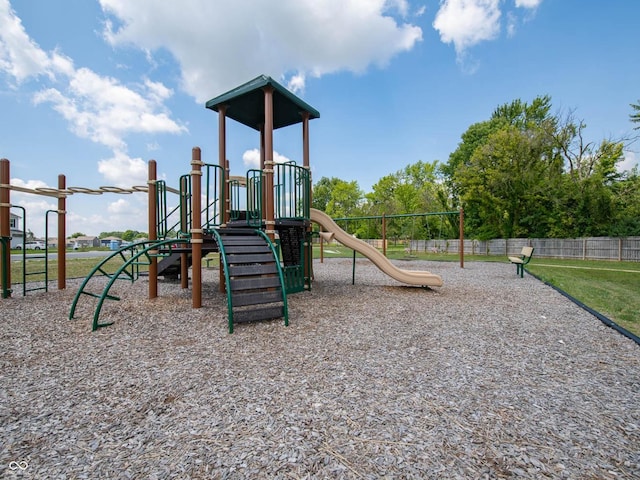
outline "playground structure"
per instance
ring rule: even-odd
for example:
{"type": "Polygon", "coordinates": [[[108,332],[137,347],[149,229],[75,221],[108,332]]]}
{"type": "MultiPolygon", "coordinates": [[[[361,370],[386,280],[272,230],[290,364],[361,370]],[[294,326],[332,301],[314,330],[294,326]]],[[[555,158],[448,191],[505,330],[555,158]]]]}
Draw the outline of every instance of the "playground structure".
{"type": "MultiPolygon", "coordinates": [[[[329,235],[372,260],[383,272],[404,283],[425,286],[442,286],[442,278],[429,272],[413,272],[397,268],[375,249],[347,234],[325,214],[311,208],[311,179],[309,161],[309,120],[320,117],[320,113],[269,77],[261,76],[207,102],[206,107],[218,113],[218,164],[203,163],[199,147],[192,148],[191,172],[180,177],[178,189],[169,188],[164,181],[157,179],[157,166],[154,160],[149,161],[148,186],[127,188],[102,187],[97,193],[128,193],[146,191],[148,196],[149,239],[118,249],[98,264],[83,282],[74,299],[69,317],[73,319],[78,302],[84,295],[98,298],[93,320],[93,330],[111,324],[98,320],[104,300],[119,300],[108,292],[117,279],[134,280],[140,275],[140,265],[148,266],[149,298],[158,297],[158,276],[179,276],[182,288],[188,288],[190,267],[192,308],[202,307],[202,258],[210,252],[218,252],[220,264],[220,290],[227,295],[229,333],[233,332],[234,324],[238,322],[282,318],[288,325],[287,294],[312,289],[312,222],[318,223],[329,235]],[[260,132],[260,168],[248,170],[244,177],[231,177],[226,152],[226,121],[227,117],[260,132]],[[302,164],[274,162],[273,129],[302,123],[302,164]],[[109,279],[99,294],[91,290],[92,280],[98,273],[109,279]],[[122,262],[115,272],[107,271],[106,264],[115,259],[122,262]],[[168,193],[178,194],[178,205],[171,209],[168,193]]],[[[66,196],[75,193],[96,193],[92,189],[65,188],[64,176],[60,176],[58,189],[42,189],[38,192],[59,198],[58,245],[65,245],[64,219],[66,196]]],[[[17,188],[9,185],[8,160],[6,170],[0,182],[0,223],[8,225],[9,190],[17,188]]],[[[65,288],[64,249],[59,249],[58,289],[65,288]]],[[[10,259],[3,229],[3,289],[11,282],[4,277],[10,259]]]]}

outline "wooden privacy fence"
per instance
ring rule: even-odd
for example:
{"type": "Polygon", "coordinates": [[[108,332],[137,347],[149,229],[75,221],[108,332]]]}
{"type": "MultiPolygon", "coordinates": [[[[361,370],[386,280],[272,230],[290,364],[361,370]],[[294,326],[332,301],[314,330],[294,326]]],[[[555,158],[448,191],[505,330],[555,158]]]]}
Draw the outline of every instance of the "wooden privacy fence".
{"type": "MultiPolygon", "coordinates": [[[[474,240],[464,240],[464,253],[474,255],[502,256],[517,255],[524,246],[530,246],[535,248],[534,257],[593,260],[632,261],[640,261],[640,237],[586,237],[584,238],[566,239],[544,238],[540,239],[534,238],[493,239],[484,241],[474,240]]],[[[459,253],[460,243],[458,239],[441,240],[411,240],[411,249],[417,251],[445,253],[459,253]]]]}

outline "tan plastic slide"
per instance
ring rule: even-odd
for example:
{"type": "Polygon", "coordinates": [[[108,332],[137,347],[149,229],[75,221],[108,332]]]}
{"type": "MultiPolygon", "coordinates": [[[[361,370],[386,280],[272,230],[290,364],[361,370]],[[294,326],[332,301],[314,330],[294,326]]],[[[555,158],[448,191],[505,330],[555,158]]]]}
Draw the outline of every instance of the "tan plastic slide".
{"type": "Polygon", "coordinates": [[[319,225],[326,231],[332,233],[335,239],[347,247],[363,255],[373,262],[381,271],[398,281],[406,284],[424,286],[442,286],[443,282],[440,276],[427,271],[412,271],[401,269],[392,264],[380,251],[365,242],[354,237],[343,230],[326,214],[319,210],[311,208],[311,220],[319,225]]]}

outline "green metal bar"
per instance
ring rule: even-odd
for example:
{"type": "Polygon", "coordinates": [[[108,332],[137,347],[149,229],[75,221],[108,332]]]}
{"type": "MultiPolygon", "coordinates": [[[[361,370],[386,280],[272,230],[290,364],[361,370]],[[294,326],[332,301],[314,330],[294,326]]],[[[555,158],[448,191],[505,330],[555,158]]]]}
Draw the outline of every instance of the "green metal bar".
{"type": "MultiPolygon", "coordinates": [[[[89,293],[84,290],[86,286],[96,273],[98,272],[108,277],[113,276],[101,267],[105,266],[110,261],[115,258],[118,257],[123,249],[117,251],[102,259],[88,274],[80,286],[75,296],[70,310],[69,319],[73,319],[79,298],[83,293],[88,295],[95,296],[89,293]]],[[[126,249],[131,249],[133,252],[135,243],[123,248],[126,249]]],[[[146,243],[145,241],[140,243],[146,243]]]]}
{"type": "Polygon", "coordinates": [[[180,225],[178,232],[177,234],[187,238],[190,234],[193,219],[192,205],[191,178],[191,174],[181,175],[179,180],[180,190],[180,203],[179,205],[180,217],[176,225],[180,225]]]}
{"type": "Polygon", "coordinates": [[[225,188],[219,189],[226,184],[226,174],[225,170],[222,166],[214,164],[204,164],[205,186],[205,205],[202,212],[205,214],[205,220],[203,228],[207,229],[211,229],[222,224],[223,218],[223,210],[225,203],[225,188]]]}
{"type": "MultiPolygon", "coordinates": [[[[416,213],[408,214],[396,214],[384,215],[385,218],[389,219],[392,218],[401,218],[421,216],[449,215],[458,215],[461,213],[458,211],[445,211],[441,212],[416,213]]],[[[333,218],[334,221],[352,221],[374,219],[382,219],[383,217],[382,215],[375,215],[371,216],[344,217],[340,218],[333,218]]]]}
{"type": "Polygon", "coordinates": [[[82,294],[93,295],[85,291],[85,288],[89,282],[98,272],[114,281],[117,279],[125,279],[133,281],[138,277],[133,276],[133,271],[125,273],[126,277],[121,276],[122,271],[118,271],[114,273],[108,273],[103,267],[113,259],[119,257],[123,259],[125,264],[131,264],[131,258],[139,258],[138,249],[144,249],[150,245],[151,247],[166,243],[170,244],[184,242],[183,240],[169,239],[170,240],[152,241],[147,240],[134,243],[125,247],[123,247],[104,258],[94,267],[81,284],[75,296],[70,310],[69,319],[73,319],[79,298],[82,294]],[[131,252],[131,257],[127,258],[124,252],[131,252]]]}
{"type": "MultiPolygon", "coordinates": [[[[150,263],[152,254],[149,254],[149,251],[153,250],[165,245],[169,246],[169,255],[171,251],[171,245],[175,243],[187,243],[188,239],[167,239],[159,241],[151,242],[141,250],[132,254],[128,261],[123,264],[114,274],[107,284],[99,300],[94,314],[92,330],[94,331],[99,328],[111,325],[114,322],[104,323],[99,323],[99,315],[105,299],[110,298],[108,293],[115,280],[119,279],[122,272],[135,261],[143,255],[148,258],[150,263]]],[[[123,248],[128,249],[128,247],[123,248]]]]}
{"type": "Polygon", "coordinates": [[[2,269],[1,273],[2,283],[2,299],[10,298],[12,291],[8,286],[8,272],[11,264],[5,261],[10,250],[10,243],[11,237],[2,236],[0,239],[0,251],[2,262],[2,269]]]}
{"type": "Polygon", "coordinates": [[[355,285],[355,277],[356,259],[356,252],[357,251],[353,250],[353,254],[352,273],[352,285],[355,285]]]}
{"type": "Polygon", "coordinates": [[[292,161],[275,165],[274,191],[275,197],[275,214],[276,218],[299,219],[308,219],[310,215],[310,205],[309,201],[310,187],[310,178],[309,171],[303,167],[297,165],[292,161]]]}
{"type": "Polygon", "coordinates": [[[12,208],[18,209],[22,211],[22,219],[23,217],[22,226],[22,244],[21,248],[22,260],[22,278],[23,296],[26,296],[26,278],[25,274],[26,270],[26,259],[27,261],[26,252],[26,211],[24,207],[17,205],[13,205],[12,208]]]}
{"type": "Polygon", "coordinates": [[[285,319],[285,326],[288,326],[288,309],[287,296],[282,267],[278,258],[276,250],[274,245],[269,238],[266,233],[261,230],[256,230],[257,234],[261,236],[267,243],[274,256],[280,281],[283,300],[283,307],[285,319]]]}
{"type": "Polygon", "coordinates": [[[240,183],[236,180],[231,180],[230,183],[230,201],[230,220],[233,221],[238,220],[240,215],[240,183]]]}
{"type": "Polygon", "coordinates": [[[226,254],[220,233],[216,230],[213,230],[213,234],[216,240],[218,247],[220,258],[222,262],[225,279],[226,290],[228,310],[228,328],[229,334],[232,334],[234,329],[233,322],[233,315],[230,277],[227,263],[226,254]]]}
{"type": "Polygon", "coordinates": [[[179,200],[178,205],[167,213],[167,190],[166,183],[162,180],[158,180],[156,184],[156,196],[157,208],[156,212],[157,232],[158,239],[166,239],[170,231],[175,231],[177,235],[187,236],[189,234],[191,218],[190,215],[191,202],[190,181],[190,174],[180,176],[179,200]],[[169,219],[174,216],[178,211],[179,215],[178,220],[169,227],[169,219]],[[181,213],[186,211],[186,214],[181,213]]]}
{"type": "MultiPolygon", "coordinates": [[[[95,331],[101,327],[106,327],[113,324],[113,322],[105,323],[99,323],[100,312],[105,299],[111,299],[115,298],[108,294],[114,282],[120,278],[123,271],[134,262],[138,260],[140,257],[145,256],[151,264],[151,258],[153,255],[149,253],[150,250],[154,250],[162,246],[169,245],[169,255],[171,251],[171,245],[175,243],[187,243],[188,239],[180,239],[172,238],[159,241],[152,242],[141,250],[132,254],[130,258],[115,272],[107,284],[96,306],[96,310],[93,316],[93,331],[95,331]]],[[[129,247],[128,246],[123,248],[128,251],[129,247]]]]}
{"type": "Polygon", "coordinates": [[[250,226],[259,228],[262,224],[262,171],[260,170],[252,169],[247,171],[246,178],[247,176],[247,224],[250,226]]]}

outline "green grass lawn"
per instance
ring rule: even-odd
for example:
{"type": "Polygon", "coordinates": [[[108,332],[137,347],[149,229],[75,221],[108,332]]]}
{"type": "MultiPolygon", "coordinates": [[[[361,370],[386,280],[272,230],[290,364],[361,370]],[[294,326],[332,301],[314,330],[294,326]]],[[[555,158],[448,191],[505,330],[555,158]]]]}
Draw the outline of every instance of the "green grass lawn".
{"type": "MultiPolygon", "coordinates": [[[[634,334],[640,336],[640,266],[638,262],[584,261],[538,258],[534,257],[526,269],[545,281],[561,289],[591,308],[601,313],[634,334]]],[[[392,259],[401,260],[426,260],[460,262],[457,254],[449,254],[406,251],[403,246],[390,246],[387,250],[387,256],[392,259]]],[[[89,259],[67,259],[66,273],[68,278],[85,277],[101,259],[91,258],[89,259]]],[[[341,245],[324,245],[324,258],[352,258],[353,251],[341,245]]],[[[505,256],[465,256],[465,262],[484,261],[508,263],[505,256]]],[[[12,262],[12,283],[17,284],[22,282],[22,262],[12,262]]],[[[43,260],[30,260],[28,264],[28,272],[38,272],[44,269],[43,260]]],[[[52,259],[49,263],[49,281],[57,280],[57,261],[52,259]]],[[[107,266],[107,271],[114,272],[121,264],[121,260],[114,260],[107,266]]],[[[30,275],[26,281],[42,281],[45,275],[30,275]]],[[[314,258],[320,258],[320,250],[317,244],[314,248],[314,258]]],[[[211,265],[216,266],[218,261],[212,261],[211,265]]],[[[143,265],[140,270],[147,270],[143,265]]],[[[357,258],[363,257],[357,253],[357,258]]]]}
{"type": "Polygon", "coordinates": [[[538,259],[534,257],[526,269],[548,283],[561,289],[591,308],[603,314],[628,331],[640,337],[640,263],[628,262],[620,262],[538,259]]]}

